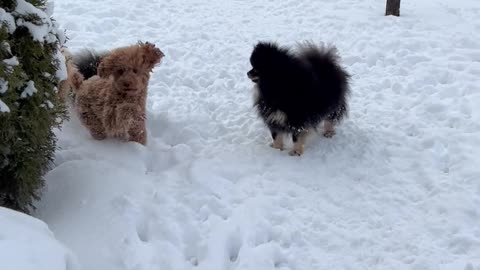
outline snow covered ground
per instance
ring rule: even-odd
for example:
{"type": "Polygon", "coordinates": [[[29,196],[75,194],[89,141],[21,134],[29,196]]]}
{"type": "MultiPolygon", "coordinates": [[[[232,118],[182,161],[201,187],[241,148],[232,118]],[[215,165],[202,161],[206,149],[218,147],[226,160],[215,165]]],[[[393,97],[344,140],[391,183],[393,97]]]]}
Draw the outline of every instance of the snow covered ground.
{"type": "Polygon", "coordinates": [[[80,269],[77,261],[74,255],[62,244],[57,241],[45,223],[29,216],[6,208],[0,207],[0,249],[1,269],[8,270],[73,270],[80,269]]]}
{"type": "Polygon", "coordinates": [[[401,18],[383,17],[385,0],[289,0],[265,1],[243,0],[176,0],[154,1],[132,0],[56,0],[55,18],[68,32],[70,49],[74,52],[84,47],[106,49],[131,44],[139,40],[155,42],[166,55],[164,63],[154,70],[148,100],[149,143],[147,147],[110,141],[93,141],[74,116],[58,134],[60,148],[56,157],[56,166],[47,176],[47,188],[36,215],[46,222],[59,240],[73,250],[85,270],[189,270],[270,270],[385,269],[406,270],[480,270],[480,1],[473,0],[402,1],[401,18]],[[287,45],[306,39],[337,44],[347,70],[353,75],[350,118],[340,126],[335,138],[312,137],[303,157],[293,157],[269,147],[269,135],[252,108],[252,85],[246,76],[251,49],[258,40],[274,40],[287,45]]]}

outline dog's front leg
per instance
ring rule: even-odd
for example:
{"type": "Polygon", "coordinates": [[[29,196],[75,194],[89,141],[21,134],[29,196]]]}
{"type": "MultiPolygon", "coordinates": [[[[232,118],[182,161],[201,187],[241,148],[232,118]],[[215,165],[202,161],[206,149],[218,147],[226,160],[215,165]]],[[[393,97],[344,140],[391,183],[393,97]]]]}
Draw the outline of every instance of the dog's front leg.
{"type": "Polygon", "coordinates": [[[283,133],[272,129],[270,130],[273,142],[270,145],[271,147],[277,149],[282,150],[284,149],[284,145],[283,140],[284,135],[283,133]]]}
{"type": "Polygon", "coordinates": [[[79,111],[79,118],[82,123],[87,127],[92,137],[97,140],[104,140],[106,137],[105,131],[102,124],[101,120],[92,112],[86,111],[79,111]]]}
{"type": "Polygon", "coordinates": [[[334,124],[332,120],[325,120],[324,123],[324,134],[323,132],[324,137],[330,138],[334,136],[335,135],[335,131],[334,124]]]}
{"type": "Polygon", "coordinates": [[[117,107],[117,120],[119,123],[122,122],[131,122],[139,112],[138,106],[137,106],[133,104],[122,104],[117,107]]]}
{"type": "Polygon", "coordinates": [[[110,136],[114,136],[114,131],[116,130],[118,125],[116,116],[117,114],[116,109],[114,105],[108,105],[110,106],[106,106],[103,112],[103,124],[108,134],[109,132],[110,136]]]}
{"type": "Polygon", "coordinates": [[[133,121],[133,116],[135,112],[134,106],[129,104],[114,105],[105,106],[104,115],[104,124],[105,128],[110,136],[118,138],[122,140],[129,141],[129,136],[128,132],[133,121]]]}
{"type": "Polygon", "coordinates": [[[119,105],[117,111],[116,115],[116,119],[119,131],[124,134],[124,139],[128,141],[130,138],[129,132],[132,128],[135,122],[136,118],[140,113],[138,106],[131,104],[121,104],[123,105],[119,105]]]}
{"type": "Polygon", "coordinates": [[[298,130],[300,131],[295,131],[292,135],[292,139],[294,144],[293,148],[289,153],[289,155],[294,156],[300,156],[304,153],[304,149],[305,145],[309,132],[308,130],[298,130]]]}
{"type": "Polygon", "coordinates": [[[129,140],[132,141],[145,145],[147,144],[147,134],[145,122],[145,114],[140,114],[142,115],[137,115],[129,131],[129,140]]]}

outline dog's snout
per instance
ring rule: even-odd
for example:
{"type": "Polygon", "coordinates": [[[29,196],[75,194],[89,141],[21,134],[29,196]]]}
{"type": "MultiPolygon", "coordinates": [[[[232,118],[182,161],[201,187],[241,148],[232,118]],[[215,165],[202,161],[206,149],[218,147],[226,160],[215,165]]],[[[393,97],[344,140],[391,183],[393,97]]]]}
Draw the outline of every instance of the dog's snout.
{"type": "Polygon", "coordinates": [[[252,80],[254,82],[258,82],[259,80],[258,75],[255,69],[251,69],[251,70],[247,72],[247,74],[248,78],[252,80]]]}

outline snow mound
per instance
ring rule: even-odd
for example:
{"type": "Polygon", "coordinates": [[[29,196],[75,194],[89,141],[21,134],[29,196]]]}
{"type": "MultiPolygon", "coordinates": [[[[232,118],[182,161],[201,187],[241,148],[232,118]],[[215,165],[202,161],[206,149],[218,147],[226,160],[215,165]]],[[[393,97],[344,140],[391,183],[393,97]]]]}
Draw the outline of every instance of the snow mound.
{"type": "Polygon", "coordinates": [[[44,222],[24,214],[6,208],[0,207],[0,261],[2,270],[71,270],[80,269],[75,257],[60,243],[54,238],[53,234],[44,222]]]}

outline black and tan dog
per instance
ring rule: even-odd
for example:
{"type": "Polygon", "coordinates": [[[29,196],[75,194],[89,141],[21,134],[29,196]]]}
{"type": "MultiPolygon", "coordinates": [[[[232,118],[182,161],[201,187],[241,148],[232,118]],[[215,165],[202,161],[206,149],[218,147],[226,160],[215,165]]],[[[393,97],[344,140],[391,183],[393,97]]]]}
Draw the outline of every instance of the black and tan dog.
{"type": "Polygon", "coordinates": [[[250,57],[250,61],[253,68],[246,74],[256,84],[255,103],[259,115],[270,130],[273,140],[272,147],[283,150],[283,136],[291,133],[294,145],[289,155],[303,155],[306,137],[323,122],[324,126],[324,137],[331,137],[335,134],[334,126],[341,121],[348,113],[347,98],[349,91],[349,74],[339,65],[336,47],[317,46],[311,43],[305,43],[299,44],[298,49],[295,53],[286,48],[278,46],[276,43],[260,42],[255,47],[250,57]]]}

